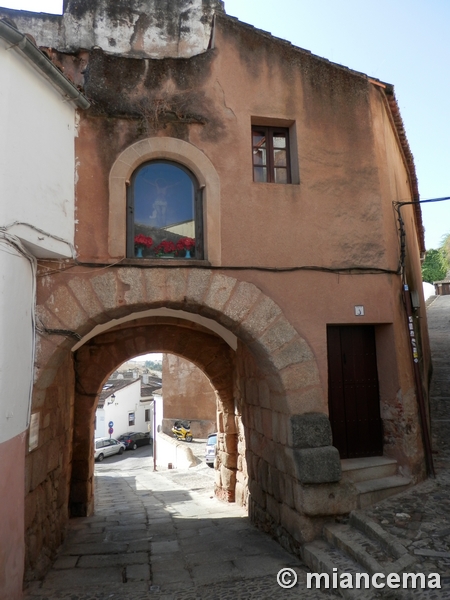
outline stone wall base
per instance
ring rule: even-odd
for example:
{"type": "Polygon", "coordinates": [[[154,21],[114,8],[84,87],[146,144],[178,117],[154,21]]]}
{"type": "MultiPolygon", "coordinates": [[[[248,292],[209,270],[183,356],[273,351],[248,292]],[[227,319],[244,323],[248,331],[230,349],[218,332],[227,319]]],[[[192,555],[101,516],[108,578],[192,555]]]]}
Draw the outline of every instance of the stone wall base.
{"type": "Polygon", "coordinates": [[[253,524],[259,529],[267,533],[279,543],[284,548],[295,555],[301,557],[301,546],[318,538],[321,534],[326,518],[321,517],[311,518],[291,511],[293,519],[299,521],[296,528],[295,523],[285,523],[290,526],[290,533],[283,524],[278,523],[252,499],[250,494],[248,500],[249,513],[249,517],[253,524]]]}
{"type": "Polygon", "coordinates": [[[214,490],[215,496],[220,500],[225,501],[223,502],[234,503],[235,501],[235,490],[228,490],[221,487],[216,484],[214,490]]]}

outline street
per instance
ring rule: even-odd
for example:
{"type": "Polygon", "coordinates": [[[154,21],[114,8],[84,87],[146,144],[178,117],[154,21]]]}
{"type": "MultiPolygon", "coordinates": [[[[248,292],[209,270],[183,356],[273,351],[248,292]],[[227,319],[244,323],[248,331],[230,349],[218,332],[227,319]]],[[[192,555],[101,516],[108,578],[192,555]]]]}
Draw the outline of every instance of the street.
{"type": "MultiPolygon", "coordinates": [[[[204,461],[205,440],[194,440],[190,446],[201,463],[187,470],[153,470],[152,446],[145,446],[110,457],[95,465],[96,504],[94,517],[72,519],[69,534],[53,567],[42,582],[33,583],[27,591],[29,600],[107,600],[142,600],[152,598],[160,600],[177,600],[245,598],[273,598],[281,594],[288,600],[298,598],[299,588],[281,589],[276,581],[277,572],[284,567],[296,570],[301,588],[306,588],[306,569],[297,558],[285,551],[267,535],[254,528],[243,509],[233,504],[225,504],[216,499],[213,494],[214,472],[204,461]]],[[[325,597],[323,591],[302,589],[302,598],[313,600],[325,597]]]]}

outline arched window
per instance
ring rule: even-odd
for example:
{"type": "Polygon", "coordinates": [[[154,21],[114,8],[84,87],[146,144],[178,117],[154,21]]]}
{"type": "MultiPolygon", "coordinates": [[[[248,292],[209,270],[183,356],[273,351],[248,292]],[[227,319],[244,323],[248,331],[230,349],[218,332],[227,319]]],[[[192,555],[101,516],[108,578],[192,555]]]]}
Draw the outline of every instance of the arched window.
{"type": "Polygon", "coordinates": [[[173,162],[162,160],[155,160],[141,165],[133,174],[128,191],[127,206],[127,256],[141,258],[203,258],[202,207],[201,191],[194,175],[183,166],[173,162]]]}

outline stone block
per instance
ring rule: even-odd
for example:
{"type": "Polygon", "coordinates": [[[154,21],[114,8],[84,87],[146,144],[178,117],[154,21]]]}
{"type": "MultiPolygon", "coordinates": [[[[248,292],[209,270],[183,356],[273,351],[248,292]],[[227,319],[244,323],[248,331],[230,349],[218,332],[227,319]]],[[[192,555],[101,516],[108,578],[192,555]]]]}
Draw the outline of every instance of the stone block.
{"type": "Polygon", "coordinates": [[[72,295],[70,288],[64,286],[60,286],[53,292],[54,304],[52,308],[62,324],[62,328],[70,330],[77,331],[84,325],[86,326],[86,322],[88,319],[87,315],[72,295]]]}
{"type": "Polygon", "coordinates": [[[292,508],[295,508],[295,503],[294,496],[293,487],[297,482],[293,480],[290,476],[285,475],[282,480],[283,482],[283,496],[282,498],[285,504],[292,508]]]}
{"type": "Polygon", "coordinates": [[[260,290],[252,284],[245,282],[240,282],[234,289],[229,301],[225,307],[223,312],[225,316],[229,318],[233,323],[240,324],[241,322],[249,312],[261,294],[260,290]]]}
{"type": "Polygon", "coordinates": [[[271,409],[270,396],[270,392],[268,384],[265,380],[258,380],[258,405],[262,407],[262,408],[271,409]]]}
{"type": "Polygon", "coordinates": [[[260,508],[265,509],[266,507],[266,499],[267,495],[263,491],[258,483],[254,480],[250,480],[248,488],[251,495],[252,499],[260,508]]]}
{"type": "Polygon", "coordinates": [[[320,385],[320,380],[317,366],[315,361],[307,361],[291,365],[284,368],[280,371],[280,377],[286,390],[298,390],[305,387],[317,385],[320,385]]]}
{"type": "Polygon", "coordinates": [[[292,476],[292,477],[296,477],[296,469],[293,455],[293,451],[280,444],[276,444],[274,447],[274,459],[275,466],[280,472],[288,474],[292,476]]]}
{"type": "Polygon", "coordinates": [[[184,269],[170,269],[166,275],[166,287],[167,301],[168,305],[176,305],[178,306],[184,303],[186,295],[188,272],[184,269]]]}
{"type": "Polygon", "coordinates": [[[78,277],[71,279],[68,283],[69,287],[71,288],[74,295],[89,317],[90,318],[97,322],[103,322],[107,317],[101,318],[102,308],[100,303],[90,284],[87,280],[78,277]]]}
{"type": "Polygon", "coordinates": [[[103,274],[92,278],[91,283],[93,289],[100,301],[104,309],[108,310],[116,308],[118,299],[117,280],[115,274],[112,272],[107,272],[103,274]]]}
{"type": "Polygon", "coordinates": [[[260,408],[255,406],[252,410],[254,427],[258,433],[263,434],[263,425],[261,409],[260,408]]]}
{"type": "Polygon", "coordinates": [[[215,486],[216,486],[220,488],[222,487],[222,482],[220,469],[216,469],[214,474],[214,478],[215,486]]]}
{"type": "Polygon", "coordinates": [[[146,290],[147,302],[152,306],[158,306],[163,305],[166,299],[166,273],[164,269],[145,269],[143,275],[146,290]]]}
{"type": "Polygon", "coordinates": [[[267,296],[264,296],[251,310],[248,316],[241,324],[241,332],[244,338],[250,341],[252,341],[260,337],[261,335],[271,322],[281,315],[281,310],[277,304],[267,296]]]}
{"type": "Polygon", "coordinates": [[[266,509],[268,513],[276,524],[280,524],[280,510],[282,505],[272,496],[268,493],[266,496],[266,509]]]}
{"type": "Polygon", "coordinates": [[[125,303],[129,305],[137,305],[145,303],[145,291],[141,275],[142,271],[141,269],[126,268],[122,268],[117,271],[118,280],[123,284],[121,294],[125,303]]]}
{"type": "Polygon", "coordinates": [[[227,490],[234,490],[236,481],[236,474],[235,470],[230,469],[226,467],[222,464],[220,468],[222,484],[223,488],[227,490]]]}
{"type": "Polygon", "coordinates": [[[303,544],[312,541],[319,536],[324,522],[320,519],[311,519],[310,517],[303,515],[283,503],[280,508],[280,520],[281,524],[284,528],[298,543],[303,544]]]}
{"type": "Polygon", "coordinates": [[[229,412],[224,412],[223,415],[223,432],[227,435],[237,435],[236,422],[234,414],[233,414],[229,412]]]}
{"type": "Polygon", "coordinates": [[[266,349],[270,353],[281,348],[293,340],[298,334],[289,322],[282,316],[273,323],[261,337],[259,341],[266,349]]]}
{"type": "Polygon", "coordinates": [[[224,447],[227,453],[231,453],[233,454],[237,453],[237,445],[238,439],[237,434],[229,434],[227,433],[223,435],[224,447]]]}
{"type": "Polygon", "coordinates": [[[235,498],[235,502],[240,506],[246,506],[247,502],[247,487],[242,484],[238,482],[236,483],[235,498]]]}
{"type": "MultiPolygon", "coordinates": [[[[314,385],[305,389],[289,391],[285,396],[284,405],[288,410],[289,414],[302,414],[314,412],[321,412],[325,413],[327,409],[327,405],[324,396],[322,388],[320,385],[314,385]]],[[[283,412],[282,408],[278,409],[283,412]]]]}
{"type": "Polygon", "coordinates": [[[212,272],[208,270],[201,270],[196,269],[189,271],[189,275],[187,285],[186,299],[188,304],[194,304],[196,305],[203,304],[203,300],[209,287],[212,274],[212,272]]]}
{"type": "Polygon", "coordinates": [[[41,327],[42,326],[48,329],[59,329],[63,328],[63,326],[57,315],[54,311],[54,299],[52,295],[47,302],[46,306],[40,305],[41,304],[36,305],[36,321],[38,326],[41,327]]]}
{"type": "Polygon", "coordinates": [[[272,356],[271,360],[275,367],[280,370],[290,365],[307,361],[312,361],[314,357],[306,341],[300,338],[298,338],[293,340],[285,346],[277,350],[272,356]]]}
{"type": "Polygon", "coordinates": [[[259,405],[258,383],[255,379],[251,378],[247,378],[245,381],[245,399],[247,404],[252,405],[259,405]]]}
{"type": "Polygon", "coordinates": [[[353,484],[349,482],[327,483],[316,485],[303,485],[295,481],[293,487],[295,508],[300,512],[310,516],[329,516],[339,514],[346,514],[357,508],[357,491],[353,484]]]}
{"type": "Polygon", "coordinates": [[[294,459],[296,468],[297,476],[300,482],[305,483],[330,483],[339,481],[341,477],[341,466],[339,452],[334,446],[325,446],[317,448],[294,449],[294,459]]]}
{"type": "Polygon", "coordinates": [[[211,280],[208,292],[205,298],[205,303],[207,306],[215,311],[221,312],[226,303],[229,299],[235,286],[236,286],[237,280],[230,277],[218,274],[214,274],[211,280]]]}
{"type": "Polygon", "coordinates": [[[226,452],[222,452],[220,456],[221,462],[224,466],[230,469],[236,469],[237,465],[237,454],[230,454],[226,452]]]}
{"type": "Polygon", "coordinates": [[[271,411],[266,409],[260,409],[260,411],[262,422],[262,433],[267,439],[272,440],[273,438],[272,415],[271,411]]]}
{"type": "Polygon", "coordinates": [[[292,415],[290,421],[291,426],[289,440],[289,446],[296,448],[316,448],[332,445],[332,436],[331,425],[328,416],[322,413],[307,413],[292,415]]]}

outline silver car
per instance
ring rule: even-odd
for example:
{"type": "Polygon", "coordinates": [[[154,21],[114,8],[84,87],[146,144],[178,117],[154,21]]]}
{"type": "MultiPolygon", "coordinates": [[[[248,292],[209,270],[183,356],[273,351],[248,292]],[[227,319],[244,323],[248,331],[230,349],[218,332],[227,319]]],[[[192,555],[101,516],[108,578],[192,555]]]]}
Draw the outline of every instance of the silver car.
{"type": "Polygon", "coordinates": [[[125,449],[125,445],[113,438],[95,438],[95,446],[94,459],[100,462],[106,457],[111,455],[118,454],[122,454],[125,449]]]}
{"type": "Polygon", "coordinates": [[[207,465],[214,468],[214,463],[217,452],[217,433],[213,433],[208,436],[206,447],[205,456],[205,460],[207,465]]]}

